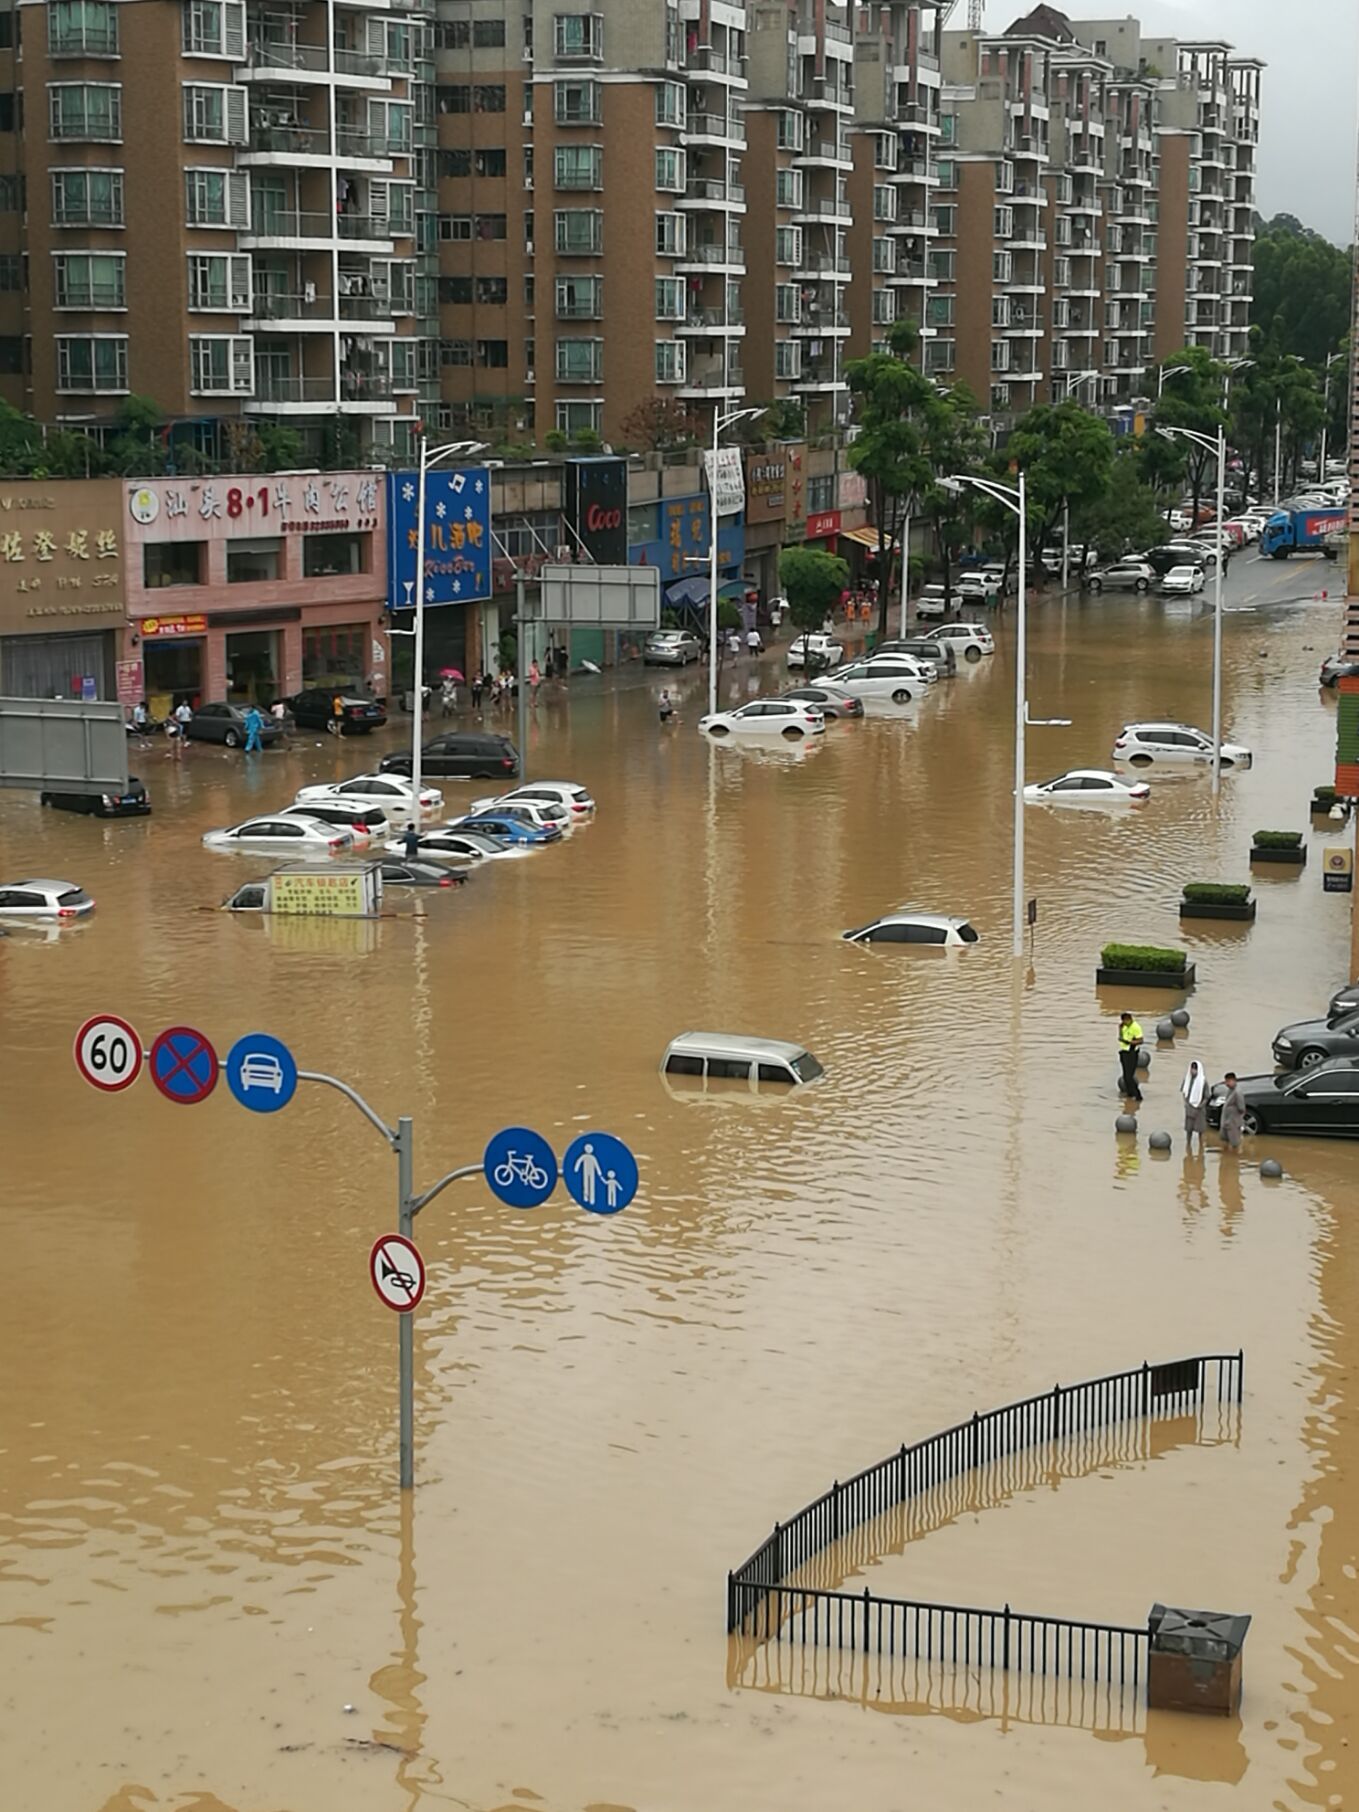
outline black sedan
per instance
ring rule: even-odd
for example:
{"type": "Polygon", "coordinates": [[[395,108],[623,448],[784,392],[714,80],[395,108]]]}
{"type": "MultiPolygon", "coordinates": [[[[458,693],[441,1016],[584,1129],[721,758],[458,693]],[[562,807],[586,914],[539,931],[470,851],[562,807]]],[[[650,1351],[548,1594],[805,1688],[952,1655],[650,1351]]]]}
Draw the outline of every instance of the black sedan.
{"type": "Polygon", "coordinates": [[[373,699],[346,688],[318,687],[306,689],[285,701],[296,724],[302,728],[318,728],[343,734],[365,734],[387,723],[386,709],[373,699]]]}
{"type": "Polygon", "coordinates": [[[1330,1000],[1327,1012],[1327,1019],[1332,1020],[1342,1017],[1359,1009],[1359,982],[1352,982],[1338,991],[1330,1000]]]}
{"type": "Polygon", "coordinates": [[[783,693],[783,697],[815,705],[827,719],[860,718],[865,715],[863,701],[855,695],[836,687],[816,685],[809,685],[789,689],[783,693]]]}
{"type": "MultiPolygon", "coordinates": [[[[244,747],[248,734],[244,708],[228,703],[210,703],[200,706],[193,714],[184,728],[184,734],[189,739],[221,744],[229,748],[244,747]]],[[[264,715],[260,736],[261,742],[265,747],[282,740],[283,730],[269,717],[264,715]]]]}
{"type": "Polygon", "coordinates": [[[1359,1010],[1286,1025],[1275,1035],[1272,1047],[1276,1062],[1285,1069],[1309,1069],[1331,1058],[1359,1058],[1359,1010]]]}
{"type": "Polygon", "coordinates": [[[465,884],[467,878],[465,874],[426,862],[389,858],[382,861],[380,871],[384,886],[434,887],[449,888],[465,884]]]}
{"type": "Polygon", "coordinates": [[[144,782],[134,776],[129,776],[126,788],[118,792],[82,793],[43,791],[40,795],[41,804],[58,809],[106,818],[150,815],[152,809],[144,782]]]}
{"type": "MultiPolygon", "coordinates": [[[[1238,1087],[1245,1101],[1244,1132],[1359,1138],[1359,1069],[1352,1061],[1333,1060],[1297,1073],[1239,1078],[1238,1087]]],[[[1219,1129],[1225,1086],[1216,1085],[1206,1106],[1209,1126],[1219,1129]]]]}

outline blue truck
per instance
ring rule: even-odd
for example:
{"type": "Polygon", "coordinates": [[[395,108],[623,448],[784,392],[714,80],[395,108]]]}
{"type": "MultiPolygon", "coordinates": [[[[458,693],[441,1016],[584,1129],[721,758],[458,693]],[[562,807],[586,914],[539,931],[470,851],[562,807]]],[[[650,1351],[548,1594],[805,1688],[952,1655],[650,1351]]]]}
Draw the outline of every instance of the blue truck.
{"type": "Polygon", "coordinates": [[[1322,553],[1328,559],[1336,559],[1337,542],[1335,538],[1345,529],[1346,511],[1342,508],[1278,512],[1270,518],[1261,534],[1260,553],[1278,559],[1287,558],[1296,552],[1322,553]]]}

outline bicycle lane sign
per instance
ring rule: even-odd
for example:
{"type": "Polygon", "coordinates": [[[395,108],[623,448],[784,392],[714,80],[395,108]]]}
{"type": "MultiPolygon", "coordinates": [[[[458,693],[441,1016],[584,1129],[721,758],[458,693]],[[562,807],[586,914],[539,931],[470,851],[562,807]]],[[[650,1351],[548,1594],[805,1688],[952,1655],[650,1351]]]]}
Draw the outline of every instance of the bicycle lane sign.
{"type": "Polygon", "coordinates": [[[483,1161],[485,1180],[496,1195],[509,1206],[524,1209],[540,1206],[551,1194],[558,1179],[558,1160],[552,1147],[539,1133],[525,1127],[506,1127],[491,1137],[486,1146],[483,1161]]]}

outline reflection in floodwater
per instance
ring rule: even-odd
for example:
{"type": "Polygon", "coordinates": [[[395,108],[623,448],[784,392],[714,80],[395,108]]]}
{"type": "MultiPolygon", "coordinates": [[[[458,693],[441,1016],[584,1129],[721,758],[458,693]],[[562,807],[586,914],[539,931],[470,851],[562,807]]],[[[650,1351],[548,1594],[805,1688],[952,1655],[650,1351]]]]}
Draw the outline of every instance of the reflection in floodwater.
{"type": "MultiPolygon", "coordinates": [[[[1295,1811],[1359,1797],[1356,1695],[1359,1299],[1350,1239],[1357,1153],[1281,1140],[1183,1165],[1178,1057],[1154,1057],[1137,1139],[1118,1140],[1114,1016],[1124,1000],[1092,980],[1105,941],[1182,944],[1198,963],[1192,1043],[1213,1077],[1267,1067],[1270,1036],[1348,980],[1348,903],[1315,882],[1259,883],[1259,919],[1240,933],[1178,924],[1183,881],[1242,878],[1254,826],[1298,823],[1307,789],[1334,768],[1334,718],[1316,702],[1316,649],[1334,645],[1335,609],[1296,603],[1298,575],[1234,561],[1226,639],[1224,725],[1257,756],[1214,797],[1204,775],[1157,779],[1139,814],[1030,814],[1025,887],[1039,918],[1023,964],[1010,961],[1012,639],[919,704],[833,727],[807,751],[712,749],[696,731],[706,676],[640,672],[548,691],[530,721],[529,772],[587,783],[601,805],[589,832],[369,924],[249,923],[217,909],[232,883],[263,871],[203,851],[202,833],[376,763],[410,727],[400,720],[359,748],[323,736],[248,760],[203,746],[137,752],[156,817],[109,826],[0,799],[0,876],[67,875],[99,901],[88,925],[0,942],[6,1313],[0,1320],[0,1621],[6,1810],[385,1812],[513,1804],[817,1808],[901,1806],[904,1736],[920,1804],[1196,1812],[1249,1762],[1249,1805],[1295,1811]],[[723,1688],[723,1574],[750,1534],[870,1458],[980,1407],[1146,1355],[1242,1348],[1249,1357],[1244,1415],[1215,1448],[1192,1430],[1069,1477],[1044,1453],[999,1504],[959,1501],[923,1542],[904,1526],[848,1562],[902,1595],[1144,1618],[1151,1600],[1251,1613],[1241,1725],[1137,1719],[1049,1681],[864,1680],[862,1657],[805,1656],[852,1701],[962,1708],[909,1726],[789,1695],[723,1688]],[[415,1126],[418,1177],[473,1160],[501,1126],[534,1125],[560,1150],[590,1127],[623,1136],[642,1160],[639,1198],[610,1222],[554,1200],[523,1214],[461,1184],[420,1217],[429,1284],[416,1321],[418,1536],[395,1500],[395,1330],[368,1283],[367,1252],[395,1220],[392,1157],[343,1100],[304,1084],[284,1113],[250,1115],[223,1089],[192,1109],[165,1102],[146,1079],[108,1099],[80,1084],[69,1057],[73,1028],[97,1010],[123,1015],[148,1041],[170,1024],[198,1025],[220,1049],[259,1029],[415,1126]],[[657,1074],[669,1039],[692,1025],[798,1039],[826,1065],[825,1082],[778,1101],[679,1102],[657,1074]],[[900,901],[970,918],[983,940],[959,962],[848,948],[839,935],[900,901]],[[1042,1715],[1142,1741],[1063,1742],[1042,1715]],[[660,685],[676,695],[681,725],[657,728],[660,685]],[[1146,1162],[1147,1136],[1166,1129],[1172,1161],[1146,1162]],[[1272,1154],[1288,1175],[1267,1189],[1254,1166],[1272,1154]]],[[[1212,624],[1117,600],[1033,607],[1031,709],[1072,725],[1032,731],[1030,776],[1107,763],[1119,726],[1150,715],[1205,720],[1212,624]]],[[[723,706],[785,682],[775,653],[722,674],[723,706]]],[[[486,789],[447,783],[448,817],[486,789]]]]}

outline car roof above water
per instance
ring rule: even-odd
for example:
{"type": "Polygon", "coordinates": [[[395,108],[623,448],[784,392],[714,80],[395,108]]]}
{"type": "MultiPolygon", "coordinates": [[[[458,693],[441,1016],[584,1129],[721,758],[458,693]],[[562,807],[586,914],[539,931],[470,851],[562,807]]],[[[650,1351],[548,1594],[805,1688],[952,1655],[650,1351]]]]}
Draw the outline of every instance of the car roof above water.
{"type": "Polygon", "coordinates": [[[809,1055],[805,1047],[795,1043],[756,1036],[691,1031],[680,1034],[672,1040],[665,1053],[666,1059],[675,1054],[699,1056],[738,1057],[754,1061],[773,1059],[790,1063],[809,1055]]]}

